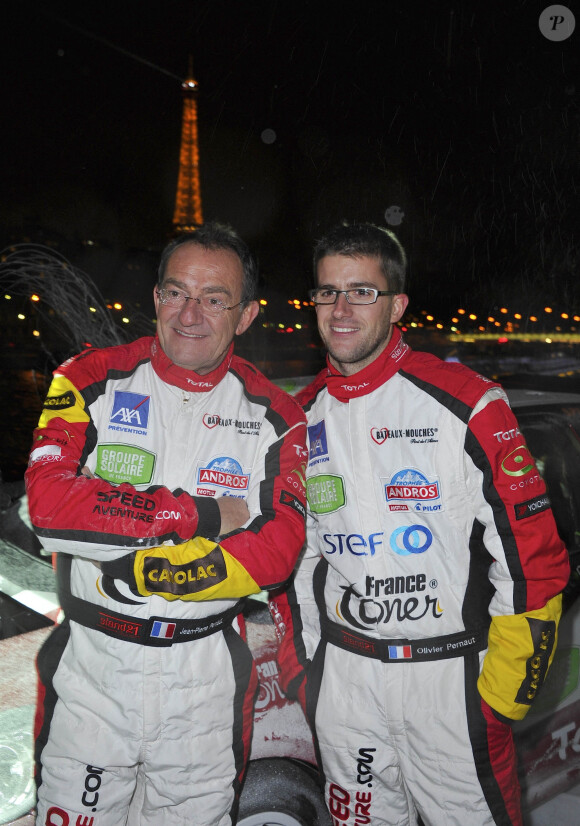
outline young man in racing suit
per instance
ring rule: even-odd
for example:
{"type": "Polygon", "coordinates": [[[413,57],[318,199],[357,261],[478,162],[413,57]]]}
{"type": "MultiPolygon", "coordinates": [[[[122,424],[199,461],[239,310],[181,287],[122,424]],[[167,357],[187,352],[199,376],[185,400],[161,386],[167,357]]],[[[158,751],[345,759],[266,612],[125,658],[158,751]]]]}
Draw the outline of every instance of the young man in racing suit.
{"type": "Polygon", "coordinates": [[[412,352],[395,326],[406,309],[404,251],[393,234],[371,225],[342,226],[331,231],[315,248],[316,289],[312,290],[320,333],[328,351],[327,367],[298,397],[306,410],[309,436],[307,546],[290,589],[272,598],[271,608],[281,636],[280,663],[286,692],[302,701],[313,728],[329,809],[335,826],[416,824],[419,814],[426,826],[521,825],[519,790],[510,722],[524,717],[545,676],[555,650],[561,597],[569,572],[566,550],[557,534],[545,489],[501,387],[459,364],[447,364],[428,354],[412,352]]]}
{"type": "Polygon", "coordinates": [[[193,234],[176,239],[163,253],[154,296],[158,335],[123,346],[84,352],[56,370],[35,437],[26,478],[32,523],[46,550],[56,553],[59,595],[66,619],[49,637],[38,658],[41,689],[36,725],[37,824],[44,826],[118,826],[122,824],[230,826],[236,821],[239,792],[249,751],[257,676],[244,634],[241,598],[289,578],[304,541],[305,498],[301,489],[287,483],[301,477],[305,456],[305,417],[299,405],[233,352],[233,338],[247,329],[257,313],[255,264],[244,242],[228,227],[207,223],[193,234]]]}

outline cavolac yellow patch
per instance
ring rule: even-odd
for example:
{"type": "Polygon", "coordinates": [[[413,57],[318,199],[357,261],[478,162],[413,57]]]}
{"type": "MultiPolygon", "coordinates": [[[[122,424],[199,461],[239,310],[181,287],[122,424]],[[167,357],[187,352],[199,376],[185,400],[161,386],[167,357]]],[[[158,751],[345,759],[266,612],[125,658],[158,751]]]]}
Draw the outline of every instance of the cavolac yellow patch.
{"type": "Polygon", "coordinates": [[[90,420],[85,408],[84,400],[68,379],[63,376],[56,375],[51,383],[50,394],[45,400],[38,427],[46,427],[53,418],[57,417],[73,423],[80,422],[85,423],[90,420]]]}
{"type": "Polygon", "coordinates": [[[197,537],[187,542],[174,546],[163,546],[151,549],[138,551],[135,556],[134,575],[138,592],[144,596],[158,595],[168,600],[203,601],[218,599],[237,599],[260,591],[259,586],[240,563],[218,544],[202,537],[197,537]]]}

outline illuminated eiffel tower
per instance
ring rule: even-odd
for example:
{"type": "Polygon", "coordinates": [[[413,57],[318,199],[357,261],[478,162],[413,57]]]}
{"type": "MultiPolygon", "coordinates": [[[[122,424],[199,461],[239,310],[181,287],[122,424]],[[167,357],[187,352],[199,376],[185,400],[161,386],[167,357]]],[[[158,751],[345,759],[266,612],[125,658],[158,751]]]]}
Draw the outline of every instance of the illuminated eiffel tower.
{"type": "Polygon", "coordinates": [[[198,82],[193,78],[192,61],[190,56],[188,74],[182,84],[183,102],[183,107],[179,170],[173,218],[173,231],[175,235],[180,233],[193,231],[203,223],[199,169],[199,155],[197,117],[197,98],[198,82]]]}

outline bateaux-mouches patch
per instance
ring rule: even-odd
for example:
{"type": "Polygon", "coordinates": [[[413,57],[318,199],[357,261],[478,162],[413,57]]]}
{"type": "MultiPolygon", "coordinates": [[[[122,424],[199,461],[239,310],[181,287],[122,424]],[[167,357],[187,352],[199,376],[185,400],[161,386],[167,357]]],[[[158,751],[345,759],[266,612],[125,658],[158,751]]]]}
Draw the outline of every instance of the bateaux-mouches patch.
{"type": "Polygon", "coordinates": [[[516,520],[520,520],[534,515],[549,509],[551,505],[549,498],[546,494],[541,494],[522,503],[514,505],[516,520]]]}
{"type": "Polygon", "coordinates": [[[396,472],[384,486],[386,501],[390,511],[405,511],[412,510],[420,512],[438,512],[443,510],[439,482],[436,477],[430,479],[418,470],[413,468],[405,468],[396,472]]]}
{"type": "Polygon", "coordinates": [[[66,392],[56,396],[47,396],[44,402],[43,407],[46,409],[61,410],[70,408],[74,406],[76,400],[74,394],[70,391],[66,392]]]}
{"type": "Polygon", "coordinates": [[[148,590],[158,593],[170,593],[179,597],[203,591],[225,580],[227,576],[227,569],[221,548],[217,545],[211,552],[202,558],[180,565],[171,563],[168,559],[156,557],[145,557],[143,570],[145,586],[148,590]]]}
{"type": "Polygon", "coordinates": [[[128,391],[115,391],[114,399],[111,411],[109,423],[109,429],[133,433],[146,434],[148,425],[150,406],[150,396],[135,393],[128,391]]]}
{"type": "Polygon", "coordinates": [[[243,435],[259,435],[262,423],[256,420],[243,420],[230,417],[230,418],[215,414],[205,413],[203,416],[203,425],[209,429],[217,427],[235,427],[236,431],[243,435]]]}
{"type": "Polygon", "coordinates": [[[250,475],[243,472],[241,464],[234,458],[225,456],[221,456],[213,459],[205,466],[198,470],[197,484],[202,486],[209,485],[225,488],[232,490],[248,490],[250,475]]]}
{"type": "Polygon", "coordinates": [[[389,440],[398,439],[407,439],[411,444],[438,443],[438,427],[398,428],[372,427],[370,431],[371,438],[376,444],[381,445],[389,440]]]}
{"type": "Polygon", "coordinates": [[[151,482],[155,465],[156,455],[149,451],[126,444],[100,444],[97,449],[97,463],[95,472],[99,477],[116,484],[127,483],[134,485],[147,484],[151,482]]]}
{"type": "Polygon", "coordinates": [[[327,439],[324,419],[313,425],[308,425],[309,453],[309,466],[319,463],[329,461],[327,439]]]}

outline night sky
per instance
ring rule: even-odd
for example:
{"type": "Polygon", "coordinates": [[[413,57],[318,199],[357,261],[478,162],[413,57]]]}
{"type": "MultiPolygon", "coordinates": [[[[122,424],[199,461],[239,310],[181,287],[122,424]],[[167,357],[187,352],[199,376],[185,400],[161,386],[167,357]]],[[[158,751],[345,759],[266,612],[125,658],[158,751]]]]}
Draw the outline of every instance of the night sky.
{"type": "Polygon", "coordinates": [[[125,251],[137,247],[161,248],[170,234],[178,164],[182,103],[180,85],[191,55],[198,86],[203,216],[232,223],[258,254],[265,283],[305,293],[310,278],[310,251],[313,240],[338,220],[369,220],[385,226],[400,207],[403,222],[394,227],[410,254],[410,294],[415,307],[457,305],[468,297],[479,302],[532,302],[544,296],[578,308],[580,147],[579,64],[580,10],[576,1],[565,4],[575,13],[577,29],[569,39],[554,43],[541,35],[537,19],[548,3],[507,0],[472,1],[360,0],[353,2],[286,2],[282,0],[89,0],[80,2],[19,0],[3,7],[2,74],[1,233],[5,240],[40,231],[76,241],[88,237],[125,251]]]}

